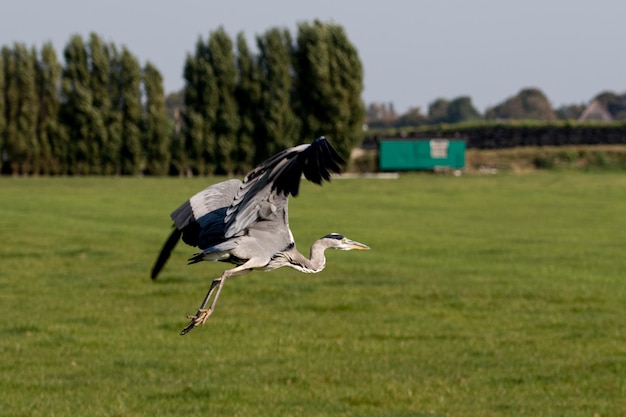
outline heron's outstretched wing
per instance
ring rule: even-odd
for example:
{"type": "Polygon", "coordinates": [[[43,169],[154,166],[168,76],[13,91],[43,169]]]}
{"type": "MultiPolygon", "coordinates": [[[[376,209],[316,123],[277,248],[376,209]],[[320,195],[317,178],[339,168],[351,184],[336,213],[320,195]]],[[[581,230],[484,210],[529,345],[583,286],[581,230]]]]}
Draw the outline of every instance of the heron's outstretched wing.
{"type": "Polygon", "coordinates": [[[224,220],[226,209],[232,202],[242,182],[236,179],[215,184],[197,193],[170,214],[174,224],[174,229],[164,244],[151,271],[151,278],[155,279],[168,260],[173,250],[182,236],[183,240],[191,246],[202,246],[203,243],[222,237],[224,230],[224,220]]]}
{"type": "Polygon", "coordinates": [[[246,176],[233,201],[226,211],[225,224],[225,237],[228,238],[236,235],[261,219],[267,218],[278,209],[285,209],[284,219],[280,219],[287,227],[286,210],[286,201],[289,195],[297,196],[302,174],[308,180],[317,184],[330,180],[331,172],[340,172],[340,165],[346,163],[324,137],[320,137],[310,144],[299,145],[280,152],[267,160],[253,170],[246,176]]]}
{"type": "Polygon", "coordinates": [[[219,208],[229,207],[232,203],[242,183],[237,179],[232,179],[212,185],[197,193],[171,213],[171,217],[176,227],[181,230],[193,223],[199,223],[200,227],[205,227],[208,222],[212,221],[210,214],[219,208]]]}

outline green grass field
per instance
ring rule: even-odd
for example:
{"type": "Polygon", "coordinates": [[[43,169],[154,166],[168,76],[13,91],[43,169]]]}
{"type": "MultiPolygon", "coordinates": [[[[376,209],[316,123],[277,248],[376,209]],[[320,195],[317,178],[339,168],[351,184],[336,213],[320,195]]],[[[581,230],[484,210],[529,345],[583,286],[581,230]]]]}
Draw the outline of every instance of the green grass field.
{"type": "Polygon", "coordinates": [[[178,334],[202,299],[211,280],[220,275],[226,264],[185,265],[194,249],[180,244],[157,282],[149,280],[150,267],[170,229],[169,212],[212,180],[203,179],[101,178],[0,178],[0,415],[5,416],[597,416],[626,416],[626,175],[618,173],[537,172],[523,175],[465,176],[403,175],[399,180],[336,180],[321,187],[303,183],[300,197],[290,200],[290,224],[302,253],[313,240],[330,232],[339,232],[371,246],[371,252],[329,252],[327,270],[313,276],[285,268],[270,273],[256,272],[228,281],[209,323],[181,338],[178,334]]]}

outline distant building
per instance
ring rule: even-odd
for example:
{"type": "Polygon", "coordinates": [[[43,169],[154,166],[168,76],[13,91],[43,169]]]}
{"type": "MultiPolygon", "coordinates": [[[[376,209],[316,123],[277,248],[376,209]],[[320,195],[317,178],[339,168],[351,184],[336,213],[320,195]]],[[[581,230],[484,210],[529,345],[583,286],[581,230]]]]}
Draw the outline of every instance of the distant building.
{"type": "Polygon", "coordinates": [[[593,100],[582,113],[579,117],[577,121],[599,121],[608,122],[613,121],[613,118],[605,106],[597,100],[593,100]]]}

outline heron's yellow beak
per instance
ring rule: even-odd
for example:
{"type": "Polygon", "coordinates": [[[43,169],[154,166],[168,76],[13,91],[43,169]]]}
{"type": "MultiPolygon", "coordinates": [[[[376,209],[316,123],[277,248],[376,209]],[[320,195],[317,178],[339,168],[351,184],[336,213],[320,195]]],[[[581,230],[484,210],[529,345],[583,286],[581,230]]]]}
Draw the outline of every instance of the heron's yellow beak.
{"type": "Polygon", "coordinates": [[[364,244],[351,240],[347,239],[345,243],[349,249],[362,250],[368,250],[371,248],[370,247],[364,244]]]}

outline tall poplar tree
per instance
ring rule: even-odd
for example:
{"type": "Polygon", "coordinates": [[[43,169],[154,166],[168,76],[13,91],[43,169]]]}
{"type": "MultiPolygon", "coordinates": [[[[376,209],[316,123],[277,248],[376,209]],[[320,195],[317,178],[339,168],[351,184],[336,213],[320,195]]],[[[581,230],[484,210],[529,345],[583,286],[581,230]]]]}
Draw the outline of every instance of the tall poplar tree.
{"type": "Polygon", "coordinates": [[[90,172],[89,162],[90,158],[89,143],[92,137],[92,119],[94,112],[88,65],[88,52],[81,36],[74,35],[64,49],[65,66],[62,73],[62,86],[61,119],[67,130],[69,143],[68,152],[69,173],[76,175],[84,175],[90,172]]]}
{"type": "Polygon", "coordinates": [[[6,88],[5,83],[5,67],[4,52],[4,47],[0,52],[0,173],[2,172],[4,160],[4,155],[5,151],[4,146],[5,140],[6,118],[5,112],[6,110],[5,92],[6,88]]]}
{"type": "Polygon", "coordinates": [[[123,76],[123,70],[120,53],[114,44],[109,44],[108,48],[110,75],[109,73],[108,92],[109,106],[108,113],[105,117],[105,121],[107,132],[107,139],[101,150],[101,157],[102,173],[108,175],[118,175],[122,173],[121,162],[122,134],[123,136],[122,121],[123,117],[122,112],[122,103],[123,101],[120,81],[123,76]]]}
{"type": "Polygon", "coordinates": [[[91,119],[91,126],[90,139],[88,144],[90,173],[95,174],[101,174],[103,169],[103,159],[102,152],[107,147],[108,137],[107,121],[111,110],[111,101],[109,95],[109,81],[111,73],[109,54],[106,43],[94,32],[89,35],[88,47],[89,53],[89,87],[91,92],[92,98],[93,113],[91,119]]]}
{"type": "Polygon", "coordinates": [[[237,150],[237,171],[240,173],[246,173],[254,166],[255,150],[256,125],[259,124],[261,91],[260,78],[255,56],[250,51],[246,40],[244,34],[240,32],[237,37],[237,59],[238,81],[235,95],[239,112],[240,123],[239,128],[237,150]]]}
{"type": "Polygon", "coordinates": [[[38,144],[36,138],[37,103],[36,86],[36,74],[35,69],[36,55],[34,50],[30,50],[23,44],[15,43],[12,49],[4,46],[2,53],[6,71],[5,76],[6,121],[4,150],[10,164],[12,175],[31,173],[38,150],[38,144]]]}
{"type": "Polygon", "coordinates": [[[304,22],[298,26],[297,47],[295,51],[295,71],[297,79],[296,93],[298,114],[303,122],[303,135],[310,136],[326,135],[344,157],[348,157],[352,148],[362,140],[362,129],[365,113],[361,95],[363,88],[363,68],[356,48],[350,43],[342,26],[333,23],[325,24],[316,20],[312,24],[304,22]]]}
{"type": "Polygon", "coordinates": [[[203,44],[200,38],[196,45],[196,55],[187,54],[183,73],[185,81],[184,94],[184,108],[181,115],[182,121],[182,132],[184,147],[186,151],[184,156],[175,150],[176,160],[179,163],[187,162],[188,166],[182,169],[197,173],[201,175],[205,174],[204,163],[204,136],[203,121],[201,110],[200,77],[198,51],[203,44]]]}
{"type": "Polygon", "coordinates": [[[48,175],[53,174],[62,174],[63,161],[67,153],[67,144],[59,122],[59,85],[62,67],[58,60],[56,52],[52,44],[48,42],[42,46],[40,57],[37,63],[37,93],[39,106],[37,124],[37,137],[41,159],[41,173],[48,175]]]}
{"type": "Polygon", "coordinates": [[[147,173],[154,175],[165,175],[168,173],[170,160],[170,135],[165,105],[165,96],[163,88],[163,80],[159,71],[152,63],[148,62],[143,69],[143,83],[145,94],[145,111],[144,128],[143,132],[144,138],[143,142],[146,155],[146,165],[147,173]]]}
{"type": "Polygon", "coordinates": [[[215,170],[217,158],[215,154],[216,144],[214,129],[219,100],[215,80],[215,76],[209,58],[207,46],[200,37],[196,45],[195,55],[188,54],[185,64],[184,71],[185,84],[184,91],[184,99],[185,107],[182,115],[183,123],[183,131],[191,170],[200,175],[212,174],[215,170]]]}
{"type": "Polygon", "coordinates": [[[179,176],[183,176],[188,174],[190,166],[189,167],[188,155],[185,144],[185,138],[182,129],[173,128],[170,145],[170,172],[178,175],[179,176]]]}
{"type": "Polygon", "coordinates": [[[237,72],[233,48],[233,42],[222,26],[209,35],[206,51],[207,60],[211,68],[214,79],[213,86],[216,92],[210,93],[216,97],[215,113],[212,125],[208,126],[215,136],[215,148],[214,153],[217,172],[233,175],[236,167],[236,159],[237,136],[240,124],[236,100],[237,72]]]}
{"type": "Polygon", "coordinates": [[[274,28],[257,37],[257,45],[259,50],[258,63],[260,74],[261,95],[259,106],[261,113],[261,123],[257,126],[256,159],[257,163],[282,149],[292,146],[296,143],[299,143],[300,123],[293,110],[292,99],[293,83],[291,57],[292,41],[289,32],[285,30],[274,28]]]}
{"type": "Polygon", "coordinates": [[[126,47],[122,47],[119,78],[120,88],[120,106],[122,117],[122,133],[121,158],[122,174],[137,175],[141,172],[142,164],[141,132],[140,128],[142,113],[140,85],[141,85],[141,70],[139,62],[126,47]]]}

